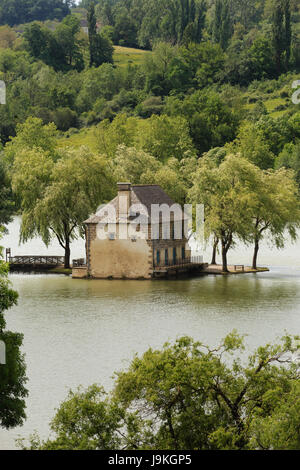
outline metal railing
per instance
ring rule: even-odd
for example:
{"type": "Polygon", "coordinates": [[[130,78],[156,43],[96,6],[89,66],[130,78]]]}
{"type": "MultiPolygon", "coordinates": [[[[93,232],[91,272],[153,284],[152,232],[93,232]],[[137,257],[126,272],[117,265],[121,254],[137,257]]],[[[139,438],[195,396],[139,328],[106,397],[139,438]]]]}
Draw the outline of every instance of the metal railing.
{"type": "Polygon", "coordinates": [[[72,267],[81,267],[86,266],[86,263],[84,258],[80,258],[82,259],[76,259],[72,261],[72,267]]]}
{"type": "Polygon", "coordinates": [[[167,260],[161,260],[158,264],[156,260],[154,262],[154,268],[158,268],[177,267],[181,267],[191,265],[203,264],[203,259],[202,255],[197,257],[188,257],[183,259],[167,260]]]}
{"type": "Polygon", "coordinates": [[[31,266],[55,266],[64,265],[65,260],[65,256],[32,256],[28,255],[26,256],[16,256],[12,257],[10,256],[8,257],[8,261],[10,265],[31,266]]]}
{"type": "Polygon", "coordinates": [[[245,270],[245,266],[243,265],[234,265],[235,272],[236,271],[240,271],[244,272],[245,270]]]}

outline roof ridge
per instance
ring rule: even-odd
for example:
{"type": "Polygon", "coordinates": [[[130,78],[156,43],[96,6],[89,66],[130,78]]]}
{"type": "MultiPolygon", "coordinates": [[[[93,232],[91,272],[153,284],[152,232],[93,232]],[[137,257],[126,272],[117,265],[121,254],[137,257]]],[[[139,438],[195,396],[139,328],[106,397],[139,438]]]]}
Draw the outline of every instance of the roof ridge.
{"type": "Polygon", "coordinates": [[[162,187],[158,184],[134,184],[130,186],[133,187],[148,187],[155,186],[162,187]]]}

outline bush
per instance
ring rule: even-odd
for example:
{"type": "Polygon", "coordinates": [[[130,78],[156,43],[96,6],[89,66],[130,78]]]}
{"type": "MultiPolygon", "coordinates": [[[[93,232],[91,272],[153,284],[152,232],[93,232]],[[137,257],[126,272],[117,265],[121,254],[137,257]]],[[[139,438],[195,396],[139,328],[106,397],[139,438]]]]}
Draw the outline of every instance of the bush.
{"type": "Polygon", "coordinates": [[[162,114],[163,106],[162,97],[152,96],[145,100],[137,106],[136,111],[138,115],[144,118],[150,118],[152,114],[158,115],[162,114]]]}
{"type": "Polygon", "coordinates": [[[68,130],[68,129],[72,127],[73,128],[78,126],[78,118],[77,113],[69,108],[59,108],[53,112],[53,121],[58,129],[64,132],[68,130]]]}

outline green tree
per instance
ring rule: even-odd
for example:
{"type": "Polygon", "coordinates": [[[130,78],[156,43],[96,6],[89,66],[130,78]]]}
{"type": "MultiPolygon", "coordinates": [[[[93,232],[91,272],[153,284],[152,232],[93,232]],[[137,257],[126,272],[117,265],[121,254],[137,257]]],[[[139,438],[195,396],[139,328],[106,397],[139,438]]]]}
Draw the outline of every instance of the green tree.
{"type": "Polygon", "coordinates": [[[17,129],[17,134],[5,147],[4,157],[10,168],[12,166],[17,155],[25,149],[39,149],[46,153],[51,155],[53,160],[57,160],[58,156],[56,152],[57,139],[58,135],[55,125],[52,123],[44,125],[41,119],[30,117],[22,124],[18,124],[17,129]]]}
{"type": "Polygon", "coordinates": [[[251,204],[255,191],[260,191],[256,186],[256,175],[258,168],[241,157],[233,154],[227,156],[219,166],[207,155],[200,160],[198,169],[195,174],[193,186],[189,193],[191,201],[196,204],[204,204],[205,210],[205,235],[207,240],[213,235],[215,243],[220,240],[221,244],[222,262],[222,268],[223,272],[228,272],[227,254],[229,250],[233,245],[236,237],[245,241],[251,233],[251,225],[252,221],[251,204]]]}
{"type": "Polygon", "coordinates": [[[28,446],[34,449],[54,450],[63,449],[121,449],[152,450],[162,449],[175,450],[232,450],[257,448],[257,441],[267,444],[265,448],[296,448],[299,422],[298,377],[297,365],[291,362],[292,355],[299,349],[298,337],[285,336],[281,343],[258,348],[243,364],[239,359],[244,350],[244,339],[233,330],[217,347],[213,348],[186,337],[179,338],[174,344],[165,344],[161,350],[148,349],[141,357],[135,356],[127,371],[117,373],[115,386],[110,396],[105,396],[101,387],[93,386],[85,392],[80,390],[70,395],[60,407],[52,423],[53,437],[42,443],[36,435],[28,446]],[[267,432],[260,441],[260,421],[267,432]],[[276,417],[285,418],[281,429],[276,417]],[[284,437],[288,435],[289,429],[293,431],[285,444],[284,437]],[[276,438],[276,429],[282,430],[276,438]],[[287,406],[288,402],[291,406],[291,412],[287,406]]]}
{"type": "Polygon", "coordinates": [[[142,150],[139,150],[133,147],[129,148],[124,145],[120,145],[117,149],[116,153],[112,161],[113,172],[115,180],[120,181],[129,181],[133,184],[159,184],[174,201],[179,203],[184,204],[186,198],[189,185],[187,179],[196,165],[196,160],[190,157],[180,162],[176,158],[171,158],[164,164],[151,155],[142,150]]]}
{"type": "Polygon", "coordinates": [[[283,169],[275,171],[270,170],[263,172],[257,173],[257,192],[253,194],[250,204],[253,215],[253,221],[252,234],[250,231],[250,238],[254,243],[254,251],[252,265],[253,269],[257,269],[257,260],[260,244],[265,235],[268,237],[268,241],[278,248],[283,248],[288,234],[293,242],[297,239],[297,231],[300,225],[300,209],[298,188],[292,171],[283,169]]]}
{"type": "Polygon", "coordinates": [[[158,116],[154,115],[146,120],[140,120],[135,134],[134,141],[136,146],[149,153],[161,161],[166,161],[168,158],[173,157],[179,160],[190,154],[195,154],[195,150],[189,131],[188,123],[184,117],[178,116],[172,116],[172,117],[165,115],[158,116]]]}
{"type": "Polygon", "coordinates": [[[2,228],[10,222],[11,222],[13,213],[15,208],[11,189],[10,184],[4,164],[2,160],[0,160],[0,232],[2,228]]]}
{"type": "Polygon", "coordinates": [[[6,26],[0,26],[0,48],[6,49],[7,48],[13,48],[17,38],[15,31],[11,28],[9,26],[5,25],[6,26]]]}
{"type": "Polygon", "coordinates": [[[288,70],[289,69],[291,53],[292,35],[291,14],[291,1],[289,0],[284,0],[284,5],[285,27],[285,54],[286,54],[285,58],[285,62],[286,70],[288,70]]]}
{"type": "Polygon", "coordinates": [[[62,50],[67,63],[70,68],[73,68],[80,72],[84,69],[84,60],[83,55],[81,51],[81,43],[78,37],[80,30],[80,22],[78,18],[73,15],[68,15],[56,29],[54,34],[57,40],[58,45],[62,50]]]}
{"type": "Polygon", "coordinates": [[[17,302],[18,294],[11,287],[8,277],[8,265],[2,260],[2,249],[0,246],[0,341],[5,344],[6,354],[6,364],[0,364],[0,426],[7,429],[22,425],[26,417],[25,412],[25,398],[28,393],[25,386],[27,380],[26,375],[26,367],[23,354],[21,352],[23,336],[19,333],[15,333],[5,330],[6,324],[4,316],[4,312],[14,306],[17,302]]]}
{"type": "MultiPolygon", "coordinates": [[[[196,166],[192,164],[195,163],[194,159],[190,156],[186,160],[186,162],[182,161],[179,161],[175,158],[171,158],[162,166],[158,170],[153,176],[152,183],[159,184],[170,197],[177,203],[182,205],[186,202],[187,194],[189,187],[188,181],[184,179],[185,174],[185,170],[189,171],[196,166]],[[186,163],[191,159],[191,164],[190,166],[186,163]],[[187,165],[185,168],[185,164],[187,165]]],[[[151,180],[147,174],[144,177],[144,182],[150,184],[151,180]]]]}
{"type": "Polygon", "coordinates": [[[218,93],[212,91],[204,90],[200,90],[186,97],[182,100],[176,97],[170,97],[166,100],[165,111],[170,116],[178,115],[183,116],[187,120],[190,130],[190,134],[193,140],[193,143],[200,155],[215,147],[221,147],[226,143],[232,141],[235,137],[237,131],[239,120],[238,114],[228,106],[218,93]]]}
{"type": "Polygon", "coordinates": [[[128,117],[124,114],[119,114],[111,123],[107,120],[101,122],[98,127],[96,133],[99,152],[110,157],[114,156],[119,145],[123,144],[128,147],[134,147],[151,155],[161,161],[167,161],[169,157],[174,157],[179,160],[195,153],[189,131],[188,125],[185,119],[179,116],[172,117],[165,115],[157,116],[152,114],[151,118],[142,120],[134,117],[128,117]]]}
{"type": "Polygon", "coordinates": [[[32,23],[26,27],[24,34],[25,44],[26,49],[36,60],[42,60],[46,64],[54,68],[56,71],[61,70],[66,70],[67,66],[66,58],[61,47],[60,47],[55,34],[50,30],[37,23],[32,23]]]}
{"type": "Polygon", "coordinates": [[[90,58],[90,67],[98,67],[106,62],[113,62],[112,55],[113,57],[113,48],[109,40],[105,38],[98,34],[97,29],[97,25],[95,11],[95,4],[91,1],[89,4],[87,17],[88,25],[89,42],[90,58]]]}
{"type": "Polygon", "coordinates": [[[155,95],[163,96],[168,94],[172,87],[169,76],[173,59],[175,59],[177,54],[177,48],[165,42],[158,42],[153,49],[153,54],[145,55],[144,68],[146,75],[146,90],[155,95]]]}
{"type": "Polygon", "coordinates": [[[275,400],[277,400],[278,405],[272,416],[261,417],[257,417],[251,425],[253,436],[251,444],[254,449],[269,450],[275,449],[278,450],[299,450],[300,444],[300,436],[299,429],[300,423],[299,419],[300,415],[300,385],[298,379],[292,386],[286,395],[284,400],[280,400],[276,393],[270,393],[268,397],[271,403],[275,400]]]}
{"type": "Polygon", "coordinates": [[[33,436],[31,442],[31,449],[37,450],[41,448],[45,450],[106,450],[119,449],[122,444],[120,429],[125,425],[124,420],[124,412],[120,406],[111,401],[102,388],[94,385],[85,390],[79,389],[75,392],[70,392],[67,399],[62,404],[59,409],[51,424],[51,430],[55,433],[57,437],[54,441],[50,439],[42,444],[37,435],[33,436]],[[81,423],[78,428],[79,421],[81,423]]]}
{"type": "Polygon", "coordinates": [[[297,133],[299,133],[299,128],[297,132],[297,125],[295,121],[293,124],[293,118],[287,119],[286,116],[281,116],[277,118],[273,118],[269,115],[262,115],[260,119],[255,123],[255,127],[261,132],[272,153],[278,155],[283,149],[286,144],[292,141],[297,137],[297,133]]]}
{"type": "Polygon", "coordinates": [[[80,112],[86,112],[92,109],[95,104],[95,95],[99,99],[103,99],[104,103],[112,99],[115,94],[117,94],[120,89],[120,85],[118,77],[118,73],[110,63],[103,63],[100,67],[87,69],[81,75],[82,82],[79,91],[75,104],[76,108],[80,112]]]}
{"type": "Polygon", "coordinates": [[[219,43],[224,51],[226,50],[229,44],[229,42],[233,32],[232,27],[232,22],[230,8],[230,2],[227,0],[216,0],[213,27],[213,35],[215,42],[219,43]]]}
{"type": "MultiPolygon", "coordinates": [[[[152,180],[154,174],[161,168],[161,163],[154,157],[141,150],[138,150],[133,147],[127,147],[123,144],[118,146],[113,161],[113,169],[116,181],[129,181],[133,184],[144,184],[148,175],[152,180]]],[[[153,179],[150,183],[154,183],[153,179]]]]}
{"type": "Polygon", "coordinates": [[[134,138],[138,124],[138,119],[134,117],[130,117],[128,118],[126,114],[118,114],[111,124],[109,120],[102,121],[98,126],[96,131],[97,149],[100,153],[110,158],[114,158],[119,145],[124,145],[127,147],[134,147],[134,138]]]}
{"type": "Polygon", "coordinates": [[[282,74],[284,64],[286,69],[288,69],[290,59],[291,51],[291,41],[292,37],[291,22],[291,11],[290,0],[275,0],[272,25],[273,37],[273,42],[275,50],[275,54],[277,70],[278,75],[282,74]]]}
{"type": "Polygon", "coordinates": [[[6,24],[13,26],[20,24],[29,23],[33,21],[44,21],[48,19],[52,20],[56,19],[60,20],[70,13],[70,7],[73,3],[69,0],[28,0],[25,2],[22,0],[0,0],[0,24],[6,24]]]}
{"type": "Polygon", "coordinates": [[[214,19],[213,26],[213,35],[214,41],[220,44],[221,40],[222,20],[222,1],[220,0],[216,0],[215,5],[214,19]]]}
{"type": "Polygon", "coordinates": [[[230,4],[229,0],[223,0],[222,5],[222,24],[221,31],[220,44],[224,51],[225,50],[226,50],[229,44],[229,42],[233,32],[232,28],[232,24],[230,8],[230,4]]]}
{"type": "Polygon", "coordinates": [[[117,16],[115,23],[114,32],[114,43],[129,47],[137,47],[137,31],[135,22],[133,18],[131,18],[127,12],[123,12],[117,16]]]}
{"type": "Polygon", "coordinates": [[[295,144],[289,143],[284,146],[284,148],[275,161],[275,170],[283,167],[294,170],[297,183],[300,188],[300,143],[295,144]]]}
{"type": "Polygon", "coordinates": [[[240,153],[242,157],[246,158],[248,160],[262,169],[269,169],[274,167],[274,163],[275,157],[270,148],[266,139],[263,134],[263,132],[254,125],[247,123],[241,127],[236,140],[233,144],[229,144],[227,147],[236,153],[240,153]]]}
{"type": "Polygon", "coordinates": [[[202,1],[198,2],[195,20],[196,18],[196,42],[199,43],[202,41],[204,34],[206,19],[207,5],[206,0],[200,0],[202,1]]]}
{"type": "Polygon", "coordinates": [[[106,163],[104,159],[91,153],[87,148],[83,147],[76,150],[69,149],[61,151],[58,159],[55,163],[50,155],[38,149],[29,151],[25,149],[15,159],[13,171],[13,189],[21,200],[22,218],[21,232],[20,237],[23,242],[38,235],[43,239],[47,246],[54,235],[65,252],[65,268],[70,268],[70,245],[71,241],[84,234],[83,222],[90,214],[95,212],[100,203],[106,202],[112,195],[112,179],[106,163]]]}

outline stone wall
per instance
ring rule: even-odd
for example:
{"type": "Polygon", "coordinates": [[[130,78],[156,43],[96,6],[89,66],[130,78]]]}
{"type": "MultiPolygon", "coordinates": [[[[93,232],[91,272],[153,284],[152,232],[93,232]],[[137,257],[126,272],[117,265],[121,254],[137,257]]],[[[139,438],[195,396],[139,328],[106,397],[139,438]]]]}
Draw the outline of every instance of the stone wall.
{"type": "Polygon", "coordinates": [[[134,241],[130,239],[123,240],[115,239],[99,239],[96,232],[97,226],[89,224],[87,232],[87,261],[88,273],[90,277],[99,279],[108,278],[123,279],[121,278],[136,279],[142,278],[147,279],[152,278],[152,251],[146,240],[142,239],[138,239],[134,241]]]}
{"type": "Polygon", "coordinates": [[[77,279],[82,279],[87,278],[87,268],[86,266],[84,267],[73,267],[72,270],[72,278],[77,279]]]}

